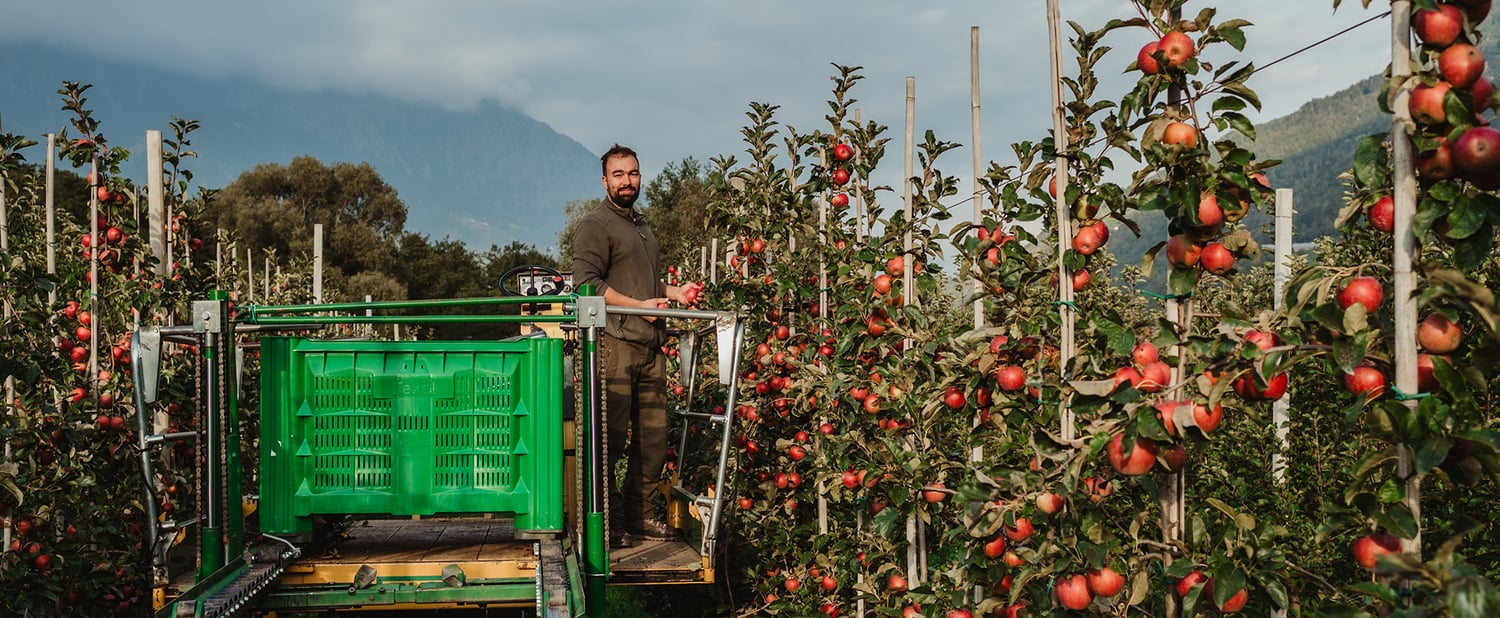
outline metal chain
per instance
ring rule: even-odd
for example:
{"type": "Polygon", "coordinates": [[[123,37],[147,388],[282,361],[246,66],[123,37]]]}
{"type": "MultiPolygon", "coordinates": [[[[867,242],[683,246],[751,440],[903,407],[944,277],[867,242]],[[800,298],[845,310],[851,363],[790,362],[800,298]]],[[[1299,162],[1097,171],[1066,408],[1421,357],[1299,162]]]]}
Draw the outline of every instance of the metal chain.
{"type": "MultiPolygon", "coordinates": [[[[201,525],[206,524],[206,513],[202,499],[206,491],[206,427],[207,423],[206,412],[206,403],[203,397],[203,375],[205,364],[201,358],[192,364],[194,368],[194,391],[197,402],[193,407],[194,429],[199,439],[194,440],[194,458],[192,468],[194,472],[194,513],[201,525]]],[[[201,572],[203,549],[201,545],[202,535],[195,535],[199,546],[195,556],[195,572],[201,572]]],[[[196,348],[200,353],[203,349],[203,340],[200,335],[196,348]]]]}
{"type": "MultiPolygon", "coordinates": [[[[227,490],[229,475],[229,437],[234,428],[229,427],[229,399],[232,393],[228,390],[229,368],[234,364],[230,361],[231,355],[227,350],[233,348],[235,344],[229,329],[224,328],[217,339],[219,346],[214,359],[218,366],[217,377],[217,401],[219,436],[219,460],[217,464],[220,470],[219,479],[224,486],[220,492],[221,529],[224,535],[220,538],[227,538],[229,529],[228,518],[241,516],[242,511],[238,503],[242,498],[238,496],[229,496],[227,490]]],[[[234,548],[230,554],[236,554],[241,548],[234,548]]],[[[226,319],[220,323],[227,323],[226,319]]]]}

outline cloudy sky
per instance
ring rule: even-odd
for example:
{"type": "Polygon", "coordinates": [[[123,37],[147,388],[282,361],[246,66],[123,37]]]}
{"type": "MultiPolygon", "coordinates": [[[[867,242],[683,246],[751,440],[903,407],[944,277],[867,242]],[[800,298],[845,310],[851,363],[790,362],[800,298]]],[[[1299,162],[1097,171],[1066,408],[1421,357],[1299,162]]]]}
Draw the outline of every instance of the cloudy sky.
{"type": "MultiPolygon", "coordinates": [[[[864,118],[885,124],[899,143],[904,115],[906,77],[917,79],[916,126],[949,141],[970,142],[969,68],[970,26],[980,27],[983,144],[986,160],[1004,160],[1013,141],[1040,138],[1050,125],[1045,4],[1042,0],[860,1],[856,2],[655,0],[637,3],[539,0],[265,0],[221,3],[180,0],[16,0],[0,5],[0,35],[11,41],[40,43],[193,74],[249,76],[279,86],[384,94],[438,106],[467,109],[483,99],[498,99],[543,121],[598,153],[617,140],[637,147],[647,174],[674,160],[740,152],[739,134],[750,101],[778,104],[781,122],[809,130],[822,126],[834,63],[863,66],[866,78],[854,91],[864,118]]],[[[1382,19],[1258,75],[1251,83],[1266,103],[1259,121],[1285,115],[1310,98],[1327,95],[1386,67],[1389,21],[1382,19]]],[[[1246,58],[1261,65],[1377,14],[1350,0],[1334,12],[1331,0],[1190,2],[1189,14],[1213,3],[1225,7],[1220,16],[1251,20],[1246,58]]],[[[1063,18],[1096,28],[1107,19],[1134,15],[1126,0],[1061,0],[1063,18]]],[[[1106,59],[1106,88],[1127,89],[1122,71],[1146,39],[1143,33],[1119,37],[1117,50],[1106,59]]],[[[968,169],[969,154],[954,154],[946,167],[968,169]]]]}

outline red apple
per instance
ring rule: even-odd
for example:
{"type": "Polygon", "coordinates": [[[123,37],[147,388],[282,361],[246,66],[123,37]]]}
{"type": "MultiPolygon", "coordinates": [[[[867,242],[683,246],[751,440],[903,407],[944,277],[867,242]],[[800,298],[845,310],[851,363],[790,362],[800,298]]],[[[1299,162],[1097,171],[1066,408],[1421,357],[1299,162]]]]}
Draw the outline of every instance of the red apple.
{"type": "Polygon", "coordinates": [[[1007,538],[1014,542],[1018,543],[1024,541],[1032,535],[1034,531],[1034,527],[1031,521],[1025,517],[1017,517],[1012,525],[1004,527],[1004,533],[1007,538]]]}
{"type": "Polygon", "coordinates": [[[1485,58],[1478,48],[1467,43],[1457,43],[1447,48],[1440,54],[1438,62],[1439,69],[1444,79],[1455,88],[1467,89],[1483,76],[1485,65],[1485,58]]]}
{"type": "Polygon", "coordinates": [[[1161,469],[1168,472],[1179,472],[1183,470],[1187,463],[1187,454],[1185,448],[1180,444],[1174,444],[1164,450],[1160,450],[1160,460],[1158,464],[1161,469]]]}
{"type": "Polygon", "coordinates": [[[1376,532],[1357,539],[1353,545],[1352,551],[1356,564],[1368,570],[1374,570],[1380,556],[1391,553],[1400,551],[1400,540],[1393,535],[1383,532],[1376,532]]]}
{"type": "Polygon", "coordinates": [[[1247,401],[1272,401],[1280,398],[1284,395],[1288,385],[1288,375],[1284,372],[1266,379],[1267,383],[1263,390],[1256,382],[1253,373],[1248,373],[1236,379],[1233,385],[1235,392],[1243,399],[1247,401]]]}
{"type": "Polygon", "coordinates": [[[983,545],[982,549],[985,555],[990,558],[994,558],[999,557],[1005,554],[1006,542],[1005,537],[997,535],[983,545]]]}
{"type": "Polygon", "coordinates": [[[1492,0],[1455,0],[1465,11],[1470,22],[1476,24],[1485,20],[1491,9],[1492,0]]]}
{"type": "Polygon", "coordinates": [[[1162,138],[1163,143],[1170,146],[1182,146],[1186,148],[1192,148],[1196,147],[1198,137],[1196,129],[1190,125],[1179,121],[1172,121],[1165,127],[1162,138]]]}
{"type": "Polygon", "coordinates": [[[1380,282],[1373,277],[1361,276],[1352,279],[1344,285],[1337,294],[1337,301],[1342,308],[1347,309],[1357,303],[1363,305],[1368,313],[1375,313],[1379,308],[1383,298],[1383,288],[1380,282]]]}
{"type": "Polygon", "coordinates": [[[1457,6],[1446,4],[1437,6],[1437,10],[1421,9],[1417,10],[1412,19],[1412,30],[1424,44],[1439,48],[1449,46],[1459,39],[1463,32],[1464,24],[1464,14],[1457,6]]]}
{"type": "Polygon", "coordinates": [[[1106,449],[1106,454],[1110,463],[1120,474],[1128,476],[1138,476],[1148,473],[1156,462],[1157,450],[1155,443],[1148,439],[1136,437],[1127,453],[1123,444],[1124,433],[1114,434],[1106,449]]]}
{"type": "Polygon", "coordinates": [[[1150,341],[1141,341],[1132,350],[1132,359],[1138,366],[1143,366],[1159,361],[1159,352],[1156,346],[1150,341]]]}
{"type": "Polygon", "coordinates": [[[1086,288],[1091,281],[1091,275],[1087,269],[1079,269],[1073,272],[1072,283],[1073,290],[1077,292],[1086,288]]]}
{"type": "Polygon", "coordinates": [[[1159,392],[1169,384],[1171,379],[1170,368],[1165,362],[1157,361],[1143,366],[1141,370],[1142,379],[1136,388],[1144,392],[1159,392]]]}
{"type": "Polygon", "coordinates": [[[1390,196],[1382,196],[1369,208],[1368,218],[1372,228],[1389,233],[1394,230],[1394,199],[1390,196]]]}
{"type": "Polygon", "coordinates": [[[1222,404],[1216,404],[1210,408],[1205,404],[1195,404],[1193,407],[1193,416],[1195,425],[1205,434],[1210,433],[1216,429],[1222,421],[1223,417],[1223,411],[1222,404]]]}
{"type": "Polygon", "coordinates": [[[1038,495],[1035,499],[1035,504],[1038,510],[1047,514],[1054,514],[1060,511],[1064,505],[1064,497],[1056,493],[1046,492],[1038,495]]]}
{"type": "Polygon", "coordinates": [[[830,204],[837,208],[843,208],[848,206],[849,202],[849,197],[847,193],[841,192],[834,195],[830,198],[830,204]]]}
{"type": "MultiPolygon", "coordinates": [[[[887,268],[886,272],[893,277],[900,276],[904,273],[905,262],[903,256],[898,255],[891,258],[887,261],[887,268]]],[[[917,268],[917,272],[920,272],[921,268],[917,268]]]]}
{"type": "Polygon", "coordinates": [[[1125,581],[1123,576],[1106,565],[1102,569],[1091,570],[1086,573],[1086,577],[1089,589],[1093,594],[1103,597],[1113,597],[1123,589],[1125,581]]]}
{"type": "Polygon", "coordinates": [[[850,146],[843,143],[839,143],[834,148],[832,152],[834,159],[838,161],[846,161],[852,158],[854,154],[854,149],[850,146]]]}
{"type": "Polygon", "coordinates": [[[1493,93],[1493,84],[1486,78],[1481,76],[1468,89],[1474,102],[1476,112],[1482,113],[1490,107],[1491,100],[1493,93]]]}
{"type": "Polygon", "coordinates": [[[1235,258],[1222,242],[1213,242],[1205,246],[1201,251],[1199,261],[1200,265],[1205,271],[1222,276],[1227,274],[1233,270],[1235,263],[1235,258]]]}
{"type": "Polygon", "coordinates": [[[1080,574],[1061,576],[1055,583],[1055,590],[1059,603],[1064,607],[1074,610],[1081,610],[1089,606],[1093,599],[1093,595],[1089,590],[1086,577],[1080,574]]]}
{"type": "Polygon", "coordinates": [[[795,578],[787,578],[784,583],[785,589],[790,593],[796,592],[800,587],[800,581],[795,578]]]}
{"type": "Polygon", "coordinates": [[[1453,178],[1456,172],[1454,163],[1452,145],[1445,139],[1440,141],[1434,150],[1418,154],[1415,163],[1418,175],[1425,180],[1433,181],[1453,178]]]}
{"type": "Polygon", "coordinates": [[[1458,350],[1462,340],[1462,329],[1441,313],[1434,313],[1425,317],[1418,325],[1417,334],[1418,342],[1422,349],[1433,354],[1448,354],[1458,350]]]}
{"type": "Polygon", "coordinates": [[[1148,75],[1154,75],[1160,72],[1161,66],[1154,56],[1159,48],[1160,40],[1146,43],[1139,51],[1137,57],[1137,67],[1144,73],[1148,75]]]}
{"type": "Polygon", "coordinates": [[[887,589],[895,593],[905,592],[908,588],[908,582],[905,577],[898,574],[893,574],[889,576],[887,583],[887,589]]]}
{"type": "Polygon", "coordinates": [[[956,387],[949,387],[945,392],[943,396],[943,402],[951,409],[958,409],[963,407],[966,402],[966,398],[962,390],[956,387]]]}
{"type": "Polygon", "coordinates": [[[1222,224],[1224,220],[1224,215],[1223,210],[1219,205],[1217,196],[1211,192],[1204,192],[1201,196],[1197,211],[1197,216],[1200,226],[1204,228],[1216,228],[1222,224]]]}
{"type": "Polygon", "coordinates": [[[1176,591],[1180,597],[1186,597],[1191,591],[1193,587],[1208,582],[1208,577],[1203,572],[1195,570],[1189,573],[1177,582],[1176,587],[1176,591]]]}
{"type": "Polygon", "coordinates": [[[842,186],[848,183],[851,177],[849,170],[842,168],[834,170],[832,177],[832,181],[837,185],[842,186]]]}
{"type": "Polygon", "coordinates": [[[1081,255],[1092,255],[1103,243],[1096,229],[1090,226],[1086,226],[1079,229],[1075,234],[1072,241],[1072,248],[1081,255]]]}
{"type": "Polygon", "coordinates": [[[1138,389],[1144,377],[1135,369],[1131,367],[1120,367],[1115,372],[1114,377],[1115,389],[1119,388],[1127,382],[1132,386],[1138,389]]]}
{"type": "Polygon", "coordinates": [[[1091,501],[1097,503],[1108,497],[1112,493],[1113,487],[1109,480],[1091,476],[1083,478],[1083,484],[1089,495],[1091,501]]]}
{"type": "Polygon", "coordinates": [[[1418,392],[1433,392],[1437,389],[1439,385],[1435,376],[1434,359],[1439,357],[1451,363],[1447,356],[1436,355],[1424,353],[1419,353],[1416,360],[1418,392]]]}
{"type": "MultiPolygon", "coordinates": [[[[1248,602],[1248,590],[1243,588],[1228,597],[1223,604],[1218,606],[1219,612],[1227,614],[1237,613],[1242,610],[1248,602]]],[[[1213,588],[1213,582],[1209,581],[1205,594],[1211,601],[1214,597],[1213,588]]]]}
{"type": "Polygon", "coordinates": [[[1383,391],[1386,384],[1386,377],[1381,371],[1371,365],[1361,365],[1355,367],[1343,377],[1347,389],[1355,395],[1363,397],[1378,397],[1383,391]]]}
{"type": "Polygon", "coordinates": [[[942,483],[933,482],[925,485],[921,493],[924,500],[929,503],[934,503],[946,500],[950,493],[942,483]]]}
{"type": "Polygon", "coordinates": [[[1254,345],[1262,352],[1266,351],[1281,344],[1279,336],[1275,333],[1257,330],[1251,330],[1246,332],[1244,339],[1245,341],[1254,345]]]}
{"type": "Polygon", "coordinates": [[[1194,57],[1196,50],[1192,41],[1185,33],[1174,31],[1164,35],[1158,44],[1158,48],[1161,52],[1164,60],[1161,67],[1170,69],[1183,67],[1188,61],[1194,57]]]}
{"type": "Polygon", "coordinates": [[[1025,386],[1026,376],[1024,368],[1014,365],[1006,365],[998,368],[994,373],[998,386],[1003,390],[1009,392],[1013,392],[1021,390],[1025,386]]]}
{"type": "Polygon", "coordinates": [[[1178,268],[1189,268],[1197,265],[1201,254],[1201,248],[1185,235],[1179,234],[1169,238],[1165,246],[1165,253],[1169,263],[1178,268]]]}
{"type": "Polygon", "coordinates": [[[1431,126],[1440,126],[1446,124],[1447,118],[1444,103],[1444,98],[1452,86],[1446,82],[1440,81],[1431,86],[1420,85],[1415,88],[1409,98],[1409,110],[1413,119],[1420,124],[1431,126]]]}
{"type": "Polygon", "coordinates": [[[1467,129],[1453,144],[1453,160],[1456,171],[1471,182],[1491,175],[1500,170],[1500,131],[1486,126],[1480,126],[1467,129]]]}
{"type": "Polygon", "coordinates": [[[799,461],[805,458],[807,454],[805,448],[799,445],[794,445],[788,448],[788,456],[794,461],[799,461]]]}

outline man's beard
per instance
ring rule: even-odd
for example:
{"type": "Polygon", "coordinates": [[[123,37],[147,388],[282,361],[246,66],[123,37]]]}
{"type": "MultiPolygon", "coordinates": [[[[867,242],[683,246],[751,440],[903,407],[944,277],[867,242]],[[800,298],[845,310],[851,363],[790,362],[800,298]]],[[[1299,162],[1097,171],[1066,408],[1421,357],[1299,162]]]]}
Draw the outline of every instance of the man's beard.
{"type": "Polygon", "coordinates": [[[639,195],[638,191],[632,191],[627,194],[622,191],[623,187],[610,195],[611,202],[617,206],[623,208],[631,208],[636,201],[639,195]]]}

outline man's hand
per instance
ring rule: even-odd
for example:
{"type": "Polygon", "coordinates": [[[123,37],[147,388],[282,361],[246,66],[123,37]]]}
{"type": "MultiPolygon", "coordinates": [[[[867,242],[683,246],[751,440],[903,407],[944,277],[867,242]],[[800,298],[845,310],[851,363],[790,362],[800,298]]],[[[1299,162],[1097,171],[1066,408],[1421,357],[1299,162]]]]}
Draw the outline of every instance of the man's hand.
{"type": "Polygon", "coordinates": [[[696,283],[689,283],[682,286],[665,285],[667,298],[671,301],[690,306],[696,306],[702,297],[703,285],[700,281],[696,283]]]}
{"type": "MultiPolygon", "coordinates": [[[[653,298],[640,301],[638,306],[645,308],[669,308],[668,298],[653,298]]],[[[640,316],[648,322],[654,322],[660,317],[656,316],[640,316]]]]}

